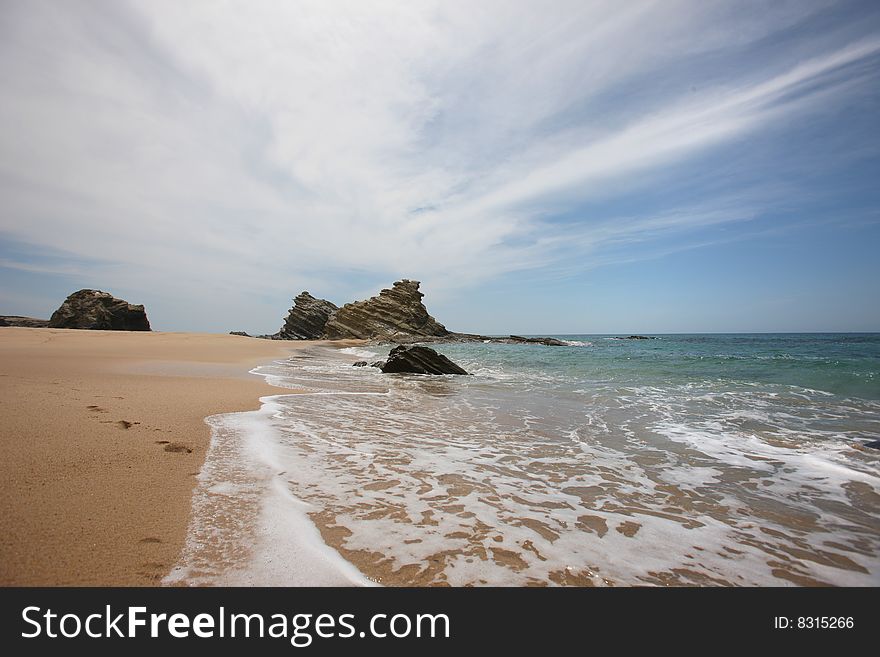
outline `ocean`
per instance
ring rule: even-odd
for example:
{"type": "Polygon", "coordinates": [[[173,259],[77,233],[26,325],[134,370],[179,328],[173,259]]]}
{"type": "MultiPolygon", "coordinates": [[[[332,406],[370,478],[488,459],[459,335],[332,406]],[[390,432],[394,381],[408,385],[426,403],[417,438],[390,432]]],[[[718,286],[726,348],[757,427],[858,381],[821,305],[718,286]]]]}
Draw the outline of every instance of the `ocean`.
{"type": "Polygon", "coordinates": [[[570,346],[477,343],[433,345],[474,376],[384,375],[372,367],[351,367],[354,361],[384,358],[389,347],[313,348],[253,371],[292,393],[264,398],[261,411],[209,417],[215,434],[195,493],[193,518],[183,559],[165,580],[172,584],[558,585],[601,586],[642,585],[880,585],[880,451],[863,445],[880,437],[880,334],[708,334],[658,336],[648,341],[597,335],[558,336],[570,346]]]}

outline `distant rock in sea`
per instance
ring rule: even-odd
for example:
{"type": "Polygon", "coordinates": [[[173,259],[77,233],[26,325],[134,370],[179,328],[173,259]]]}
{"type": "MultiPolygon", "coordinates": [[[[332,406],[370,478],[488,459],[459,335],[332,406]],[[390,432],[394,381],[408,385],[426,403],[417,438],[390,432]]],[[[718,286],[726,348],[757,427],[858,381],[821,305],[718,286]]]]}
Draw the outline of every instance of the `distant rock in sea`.
{"type": "Polygon", "coordinates": [[[381,365],[381,372],[386,373],[412,373],[437,375],[448,374],[467,375],[468,373],[445,356],[428,347],[411,345],[402,345],[393,349],[385,363],[381,365]]]}
{"type": "MultiPolygon", "coordinates": [[[[477,334],[451,332],[444,336],[431,339],[431,342],[465,343],[476,342],[506,344],[536,344],[548,346],[557,346],[570,347],[573,343],[566,342],[555,338],[547,337],[527,337],[514,335],[504,336],[488,336],[477,334]]],[[[430,340],[423,339],[417,339],[399,340],[403,343],[426,342],[430,340]]]]}
{"type": "Polygon", "coordinates": [[[244,337],[252,337],[247,332],[241,331],[230,331],[229,335],[232,335],[244,337]]]}
{"type": "Polygon", "coordinates": [[[49,324],[49,320],[39,319],[22,316],[0,316],[0,326],[24,327],[33,328],[46,328],[49,324]]]}
{"type": "Polygon", "coordinates": [[[567,343],[557,339],[547,337],[533,338],[511,335],[509,337],[510,341],[517,343],[532,344],[541,344],[547,346],[569,346],[567,343]]]}
{"type": "Polygon", "coordinates": [[[323,335],[329,318],[338,310],[337,306],[329,301],[313,297],[309,292],[304,291],[294,299],[294,305],[290,310],[283,326],[274,337],[275,339],[306,340],[320,339],[323,335]]]}
{"type": "Polygon", "coordinates": [[[391,289],[383,289],[379,295],[366,300],[346,304],[332,315],[325,324],[323,337],[327,339],[382,339],[394,341],[411,340],[415,338],[441,337],[449,335],[449,331],[431,316],[422,302],[423,295],[419,290],[420,282],[404,279],[394,283],[391,289]]]}
{"type": "Polygon", "coordinates": [[[84,289],[71,294],[52,315],[48,323],[49,328],[136,331],[147,331],[151,330],[143,305],[135,305],[117,298],[106,292],[96,290],[84,289]]]}
{"type": "Polygon", "coordinates": [[[624,340],[652,340],[657,338],[652,336],[634,335],[623,337],[616,337],[611,339],[624,340]]]}

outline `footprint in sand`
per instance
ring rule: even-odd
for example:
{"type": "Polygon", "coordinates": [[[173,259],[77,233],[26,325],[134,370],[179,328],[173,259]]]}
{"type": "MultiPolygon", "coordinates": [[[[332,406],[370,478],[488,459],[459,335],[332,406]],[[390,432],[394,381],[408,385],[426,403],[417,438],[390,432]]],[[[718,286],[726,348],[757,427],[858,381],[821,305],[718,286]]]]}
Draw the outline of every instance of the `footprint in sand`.
{"type": "Polygon", "coordinates": [[[88,405],[86,408],[92,412],[97,413],[105,413],[108,411],[107,410],[97,405],[88,405]]]}
{"type": "Polygon", "coordinates": [[[122,428],[126,429],[130,429],[132,426],[141,424],[139,423],[141,422],[133,422],[125,420],[120,420],[115,423],[122,428]]]}
{"type": "Polygon", "coordinates": [[[174,453],[184,453],[188,454],[192,453],[192,449],[188,446],[186,444],[174,442],[170,442],[164,446],[164,451],[174,453]]]}
{"type": "Polygon", "coordinates": [[[150,580],[156,581],[160,579],[167,568],[166,564],[157,562],[145,562],[141,564],[142,571],[141,569],[138,574],[150,580]]]}
{"type": "Polygon", "coordinates": [[[154,537],[145,537],[139,541],[139,543],[148,544],[157,544],[162,543],[162,540],[158,538],[154,537]]]}

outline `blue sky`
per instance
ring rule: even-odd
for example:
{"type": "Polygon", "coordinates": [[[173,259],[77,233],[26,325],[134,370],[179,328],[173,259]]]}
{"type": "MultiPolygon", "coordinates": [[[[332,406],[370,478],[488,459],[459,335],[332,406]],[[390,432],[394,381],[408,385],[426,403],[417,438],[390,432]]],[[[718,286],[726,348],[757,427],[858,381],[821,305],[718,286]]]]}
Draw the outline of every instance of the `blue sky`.
{"type": "Polygon", "coordinates": [[[274,332],[294,296],[303,289],[339,303],[371,295],[400,277],[421,279],[429,310],[452,330],[528,333],[880,330],[880,183],[880,4],[873,2],[420,2],[52,2],[0,2],[0,313],[47,317],[72,290],[93,286],[146,306],[155,330],[274,332]]]}

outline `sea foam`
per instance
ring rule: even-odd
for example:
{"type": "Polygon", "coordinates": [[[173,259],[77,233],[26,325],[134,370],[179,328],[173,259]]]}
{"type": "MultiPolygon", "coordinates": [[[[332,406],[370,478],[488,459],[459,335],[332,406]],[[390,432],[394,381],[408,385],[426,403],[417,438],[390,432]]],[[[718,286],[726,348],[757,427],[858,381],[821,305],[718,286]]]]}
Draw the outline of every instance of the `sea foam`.
{"type": "MultiPolygon", "coordinates": [[[[680,370],[688,359],[658,360],[656,345],[631,345],[618,342],[591,349],[552,350],[512,345],[437,345],[475,375],[467,377],[386,377],[373,368],[352,368],[353,359],[371,357],[355,351],[317,348],[255,370],[271,382],[304,393],[267,397],[260,411],[211,417],[215,435],[199,481],[187,550],[167,583],[352,583],[485,585],[592,584],[877,585],[880,566],[878,455],[853,447],[880,434],[880,402],[839,395],[812,386],[732,378],[719,368],[710,377],[680,370]]],[[[791,367],[787,360],[765,360],[763,367],[791,367]]],[[[666,338],[661,349],[676,348],[676,341],[666,338]]],[[[718,350],[709,338],[705,350],[718,350]]]]}

